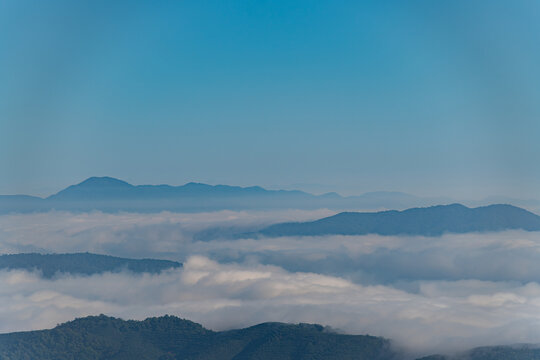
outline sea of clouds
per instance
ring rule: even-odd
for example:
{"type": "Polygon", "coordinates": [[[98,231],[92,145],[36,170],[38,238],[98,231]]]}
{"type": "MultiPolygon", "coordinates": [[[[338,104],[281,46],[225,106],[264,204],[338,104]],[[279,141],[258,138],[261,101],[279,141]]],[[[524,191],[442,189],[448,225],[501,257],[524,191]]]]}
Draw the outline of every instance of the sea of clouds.
{"type": "Polygon", "coordinates": [[[0,332],[47,328],[76,317],[100,313],[133,319],[170,314],[181,316],[218,330],[242,327],[268,321],[320,323],[346,333],[378,335],[393,339],[397,346],[421,354],[459,350],[475,346],[520,343],[539,343],[540,336],[540,232],[509,231],[496,233],[449,234],[440,237],[388,236],[341,236],[254,238],[234,239],[229,233],[248,231],[276,222],[310,220],[333,214],[327,210],[311,211],[241,212],[228,211],[193,214],[113,214],[95,213],[73,214],[61,212],[0,216],[0,252],[5,253],[30,252],[90,252],[130,257],[152,257],[183,261],[185,267],[156,274],[108,273],[84,277],[65,274],[46,280],[37,273],[22,271],[0,271],[0,332]]]}

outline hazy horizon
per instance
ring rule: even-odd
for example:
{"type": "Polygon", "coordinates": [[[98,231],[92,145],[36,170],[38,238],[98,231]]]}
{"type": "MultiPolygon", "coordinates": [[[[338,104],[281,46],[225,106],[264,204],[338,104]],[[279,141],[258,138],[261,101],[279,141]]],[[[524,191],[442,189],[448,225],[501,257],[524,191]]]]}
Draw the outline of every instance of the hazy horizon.
{"type": "MultiPolygon", "coordinates": [[[[264,188],[266,190],[283,190],[292,191],[296,190],[305,192],[309,194],[318,195],[322,195],[330,193],[336,193],[341,196],[345,197],[379,193],[400,193],[417,197],[421,197],[437,199],[441,199],[441,205],[449,202],[458,202],[471,203],[493,199],[495,201],[517,200],[526,201],[540,201],[539,198],[525,198],[513,197],[502,194],[493,194],[481,197],[465,198],[453,198],[443,194],[421,195],[408,192],[393,190],[386,190],[382,189],[362,192],[340,192],[328,185],[316,184],[271,185],[265,186],[258,184],[246,184],[242,185],[236,184],[229,184],[219,182],[215,183],[205,183],[203,184],[214,186],[220,185],[231,186],[238,186],[243,188],[257,186],[264,188]]],[[[124,181],[124,179],[117,178],[110,176],[105,175],[101,176],[92,176],[88,178],[81,179],[76,182],[71,184],[67,184],[61,188],[55,189],[50,192],[37,194],[35,193],[20,193],[4,194],[0,193],[0,196],[5,195],[27,195],[46,198],[59,192],[72,185],[76,185],[91,178],[111,178],[124,181]]],[[[146,183],[131,183],[127,181],[130,185],[138,186],[145,185],[157,186],[161,185],[178,186],[183,186],[190,183],[204,183],[199,181],[189,181],[184,183],[172,184],[160,182],[150,184],[146,183]]]]}

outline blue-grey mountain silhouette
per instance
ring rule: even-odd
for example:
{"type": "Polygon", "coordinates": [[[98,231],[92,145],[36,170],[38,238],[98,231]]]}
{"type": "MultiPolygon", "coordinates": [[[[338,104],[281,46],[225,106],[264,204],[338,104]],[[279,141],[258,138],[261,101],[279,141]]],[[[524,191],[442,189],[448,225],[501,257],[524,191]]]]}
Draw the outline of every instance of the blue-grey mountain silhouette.
{"type": "Polygon", "coordinates": [[[151,259],[132,259],[88,253],[52,254],[26,253],[8,254],[0,255],[0,270],[16,270],[37,271],[47,278],[51,278],[60,273],[64,274],[79,275],[90,275],[107,272],[113,272],[128,271],[136,273],[159,273],[168,269],[182,267],[181,263],[175,261],[151,259]]]}
{"type": "Polygon", "coordinates": [[[121,180],[109,177],[91,177],[78,184],[70,186],[46,198],[26,196],[0,196],[0,213],[31,212],[53,210],[84,211],[98,210],[107,212],[128,211],[138,212],[181,211],[191,212],[229,209],[233,210],[250,209],[309,209],[326,208],[339,210],[348,209],[401,209],[413,206],[422,206],[445,202],[443,198],[423,198],[397,192],[377,192],[356,196],[344,197],[336,193],[316,195],[296,190],[268,190],[258,186],[244,187],[224,185],[210,185],[191,182],[181,186],[161,185],[133,185],[121,180]]]}
{"type": "Polygon", "coordinates": [[[343,235],[364,235],[368,234],[391,235],[413,235],[438,236],[447,233],[485,232],[518,229],[529,231],[540,231],[540,216],[523,209],[510,205],[500,204],[474,208],[469,208],[460,204],[451,204],[420,208],[413,208],[402,211],[362,212],[344,212],[314,221],[306,222],[296,222],[275,224],[260,230],[257,234],[268,236],[312,236],[338,234],[343,235]]]}

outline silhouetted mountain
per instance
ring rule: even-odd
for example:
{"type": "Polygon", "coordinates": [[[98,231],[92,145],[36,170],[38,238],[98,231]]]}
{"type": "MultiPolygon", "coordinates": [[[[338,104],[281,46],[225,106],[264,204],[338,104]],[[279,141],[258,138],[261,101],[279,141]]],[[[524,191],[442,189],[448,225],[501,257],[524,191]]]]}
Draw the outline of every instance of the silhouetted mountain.
{"type": "Polygon", "coordinates": [[[522,344],[523,345],[507,346],[501,346],[481,347],[470,350],[463,353],[451,356],[435,355],[424,357],[417,360],[540,360],[540,346],[536,345],[522,344]]]}
{"type": "Polygon", "coordinates": [[[124,181],[109,177],[91,177],[76,185],[72,185],[61,191],[47,198],[49,200],[61,200],[76,201],[87,200],[110,199],[116,199],[129,197],[134,195],[135,189],[136,187],[124,181]]]}
{"type": "Polygon", "coordinates": [[[421,208],[414,208],[402,211],[386,211],[369,213],[353,212],[345,212],[329,217],[310,222],[283,223],[270,226],[261,230],[257,234],[268,236],[313,236],[334,234],[347,235],[362,235],[366,234],[397,235],[401,234],[410,235],[436,236],[446,233],[459,233],[497,231],[513,229],[520,229],[530,231],[540,231],[540,217],[526,210],[509,205],[493,205],[475,208],[469,208],[459,204],[452,204],[421,208]]]}
{"type": "Polygon", "coordinates": [[[394,359],[394,354],[390,348],[389,341],[378,337],[355,335],[342,335],[328,331],[320,325],[300,324],[266,323],[244,329],[219,332],[210,331],[193,322],[170,316],[155,318],[149,318],[143,321],[125,321],[101,315],[79,319],[58,326],[51,330],[23,332],[0,335],[0,360],[22,360],[26,359],[39,360],[88,360],[92,359],[123,360],[162,360],[183,359],[202,360],[293,359],[297,360],[308,359],[328,360],[332,359],[381,360],[394,359]]]}
{"type": "Polygon", "coordinates": [[[51,210],[86,211],[97,210],[109,212],[123,211],[146,212],[157,212],[165,210],[190,212],[229,209],[233,210],[248,209],[314,209],[319,208],[340,209],[401,209],[413,206],[424,206],[444,202],[445,199],[423,198],[396,192],[381,192],[369,193],[359,196],[343,197],[336,193],[328,193],[319,196],[296,190],[267,190],[258,186],[244,187],[221,185],[210,185],[198,183],[188,183],[181,186],[159,185],[132,185],[124,181],[108,177],[92,177],[80,183],[69,187],[45,199],[36,197],[12,196],[0,196],[0,213],[43,211],[51,210]]]}
{"type": "Polygon", "coordinates": [[[311,195],[300,191],[266,190],[258,186],[248,187],[244,187],[221,185],[214,186],[200,183],[195,183],[191,182],[181,186],[159,185],[141,185],[135,186],[123,181],[109,177],[92,177],[76,185],[73,185],[47,198],[49,200],[67,200],[71,201],[94,200],[107,200],[130,199],[134,200],[155,199],[164,199],[207,196],[220,197],[244,196],[278,195],[299,196],[308,196],[311,195]]]}
{"type": "Polygon", "coordinates": [[[515,198],[502,196],[491,196],[485,198],[481,200],[471,201],[467,202],[468,205],[473,206],[485,206],[489,204],[512,204],[512,205],[524,208],[535,213],[540,213],[540,200],[532,198],[526,199],[515,198]]]}
{"type": "Polygon", "coordinates": [[[4,269],[11,270],[17,269],[31,271],[40,271],[44,277],[49,278],[54,276],[58,273],[65,273],[83,275],[90,275],[98,273],[111,272],[119,272],[125,270],[137,273],[158,273],[167,269],[181,267],[181,263],[167,260],[145,259],[131,259],[87,253],[59,254],[48,254],[24,253],[22,254],[12,254],[0,255],[0,270],[4,269]]]}

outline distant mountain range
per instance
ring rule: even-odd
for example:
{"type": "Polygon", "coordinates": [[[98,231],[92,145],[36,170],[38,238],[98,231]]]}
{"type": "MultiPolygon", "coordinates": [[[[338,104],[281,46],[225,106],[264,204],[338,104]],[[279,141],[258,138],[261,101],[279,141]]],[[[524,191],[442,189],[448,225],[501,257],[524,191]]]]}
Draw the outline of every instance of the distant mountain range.
{"type": "Polygon", "coordinates": [[[24,359],[41,360],[96,360],[100,359],[115,360],[168,360],[179,359],[202,360],[292,359],[347,360],[389,360],[395,358],[388,340],[378,337],[354,335],[343,335],[332,332],[319,325],[301,324],[266,323],[244,329],[219,332],[210,331],[198,324],[171,316],[147,319],[143,321],[126,321],[101,315],[79,319],[58,326],[51,330],[46,330],[4,334],[0,334],[0,360],[20,360],[24,359]]]}
{"type": "Polygon", "coordinates": [[[168,269],[182,267],[181,263],[174,261],[150,259],[131,259],[88,253],[53,254],[22,253],[24,254],[10,254],[0,255],[0,270],[15,270],[38,271],[46,278],[51,278],[60,273],[75,275],[90,275],[108,272],[113,272],[128,271],[136,273],[159,273],[168,269]]]}
{"type": "Polygon", "coordinates": [[[23,195],[0,195],[0,213],[32,212],[53,210],[85,211],[98,210],[108,212],[126,211],[143,212],[156,212],[165,210],[190,212],[229,209],[233,210],[246,209],[315,209],[319,208],[340,209],[402,209],[414,206],[424,206],[450,202],[447,198],[424,198],[398,192],[373,192],[357,196],[343,197],[336,193],[317,195],[295,190],[266,190],[259,186],[245,187],[222,185],[210,185],[198,183],[188,183],[181,186],[159,185],[132,185],[124,181],[109,177],[92,177],[80,183],[74,185],[46,198],[23,195]]]}
{"type": "Polygon", "coordinates": [[[337,234],[342,235],[363,235],[368,234],[391,235],[412,235],[437,236],[448,233],[486,232],[519,229],[530,231],[540,231],[540,216],[523,209],[509,205],[495,205],[473,208],[469,208],[460,204],[451,204],[420,208],[414,208],[401,211],[363,212],[343,212],[336,215],[309,222],[297,222],[274,224],[255,233],[245,234],[244,236],[260,235],[273,237],[282,236],[313,236],[337,234]]]}

